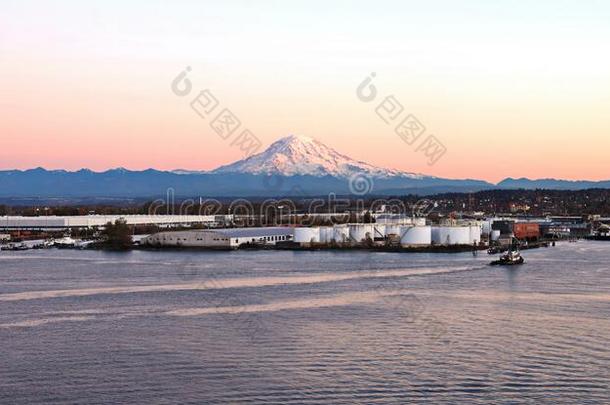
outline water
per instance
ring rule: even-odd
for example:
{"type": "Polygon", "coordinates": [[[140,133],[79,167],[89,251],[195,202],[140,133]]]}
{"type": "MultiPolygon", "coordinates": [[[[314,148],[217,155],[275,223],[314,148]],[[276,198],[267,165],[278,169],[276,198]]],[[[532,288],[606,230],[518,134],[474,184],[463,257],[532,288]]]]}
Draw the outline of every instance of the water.
{"type": "Polygon", "coordinates": [[[519,268],[493,268],[486,265],[492,258],[484,254],[408,254],[360,252],[140,252],[54,251],[0,252],[0,403],[265,403],[401,404],[410,403],[574,403],[610,404],[610,243],[580,242],[524,252],[527,263],[519,268]]]}

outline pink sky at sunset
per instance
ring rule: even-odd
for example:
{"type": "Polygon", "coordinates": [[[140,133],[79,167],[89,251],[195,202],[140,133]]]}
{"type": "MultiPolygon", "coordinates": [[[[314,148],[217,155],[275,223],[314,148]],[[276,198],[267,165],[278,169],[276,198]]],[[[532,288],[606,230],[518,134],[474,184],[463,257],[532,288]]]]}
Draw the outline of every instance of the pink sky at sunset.
{"type": "Polygon", "coordinates": [[[393,2],[370,9],[371,3],[337,3],[333,6],[296,1],[290,9],[281,2],[262,2],[255,7],[246,2],[169,4],[163,2],[126,6],[111,2],[89,5],[78,2],[37,3],[7,2],[0,13],[1,119],[0,170],[33,168],[105,170],[112,167],[206,170],[243,158],[241,151],[219,137],[188,105],[192,97],[179,98],[171,92],[170,83],[188,64],[194,90],[210,89],[224,107],[230,108],[266,147],[276,139],[293,133],[313,137],[349,156],[379,166],[452,178],[478,178],[496,182],[506,177],[555,178],[601,180],[610,178],[608,155],[610,148],[610,58],[607,49],[610,33],[608,6],[595,2],[597,8],[517,4],[508,13],[473,0],[474,11],[456,22],[450,1],[431,4],[393,2]],[[432,167],[415,148],[404,143],[374,112],[377,103],[365,104],[356,97],[356,88],[373,71],[380,98],[392,95],[447,147],[447,154],[432,167]],[[413,11],[419,7],[407,25],[400,16],[413,11]],[[436,11],[442,3],[446,12],[436,11]]]}

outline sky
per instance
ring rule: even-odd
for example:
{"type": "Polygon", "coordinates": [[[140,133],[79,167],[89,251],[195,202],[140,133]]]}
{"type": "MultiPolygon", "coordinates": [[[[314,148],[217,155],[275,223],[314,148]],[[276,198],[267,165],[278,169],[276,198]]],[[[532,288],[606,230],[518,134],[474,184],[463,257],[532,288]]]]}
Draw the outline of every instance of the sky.
{"type": "Polygon", "coordinates": [[[0,170],[33,168],[106,170],[110,167],[207,170],[245,157],[233,139],[246,128],[266,147],[276,139],[291,134],[313,137],[353,158],[380,166],[450,178],[477,178],[496,182],[506,177],[610,180],[610,1],[438,1],[174,1],[0,1],[0,170]],[[409,145],[394,132],[397,123],[410,113],[426,128],[418,141],[409,145]],[[217,112],[227,107],[242,124],[226,140],[209,126],[217,112]],[[199,116],[190,104],[206,88],[219,103],[209,116],[199,116]],[[432,134],[447,152],[433,164],[417,145],[432,134]],[[402,114],[386,123],[375,111],[389,95],[402,105],[402,114]],[[172,91],[172,82],[188,65],[191,93],[181,96],[172,91]],[[366,103],[357,96],[357,87],[372,73],[377,97],[366,103]]]}

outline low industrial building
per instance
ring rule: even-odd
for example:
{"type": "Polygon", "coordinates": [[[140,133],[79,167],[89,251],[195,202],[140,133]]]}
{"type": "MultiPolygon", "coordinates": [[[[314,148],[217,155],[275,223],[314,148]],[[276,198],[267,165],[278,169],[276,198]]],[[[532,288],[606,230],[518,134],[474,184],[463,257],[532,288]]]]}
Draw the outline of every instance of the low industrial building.
{"type": "Polygon", "coordinates": [[[515,221],[513,220],[501,219],[493,220],[491,227],[492,230],[500,231],[501,237],[511,237],[514,235],[513,232],[515,221]]]}
{"type": "Polygon", "coordinates": [[[280,242],[288,242],[293,240],[293,228],[283,227],[263,227],[259,228],[230,228],[207,230],[202,230],[162,232],[148,236],[141,241],[143,245],[163,247],[179,247],[231,249],[246,245],[260,246],[269,245],[274,245],[280,242]]]}

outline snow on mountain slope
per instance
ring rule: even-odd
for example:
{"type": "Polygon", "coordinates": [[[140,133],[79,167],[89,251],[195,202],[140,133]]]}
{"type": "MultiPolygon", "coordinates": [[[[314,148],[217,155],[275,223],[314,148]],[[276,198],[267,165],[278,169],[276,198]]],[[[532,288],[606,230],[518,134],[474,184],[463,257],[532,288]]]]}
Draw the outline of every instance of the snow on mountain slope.
{"type": "Polygon", "coordinates": [[[364,174],[375,177],[390,177],[399,176],[413,178],[422,178],[426,176],[378,167],[356,160],[342,154],[314,139],[303,136],[291,135],[280,139],[269,146],[265,151],[228,165],[222,166],[212,171],[212,173],[239,173],[280,175],[284,176],[303,175],[343,177],[347,178],[356,174],[364,174]]]}

